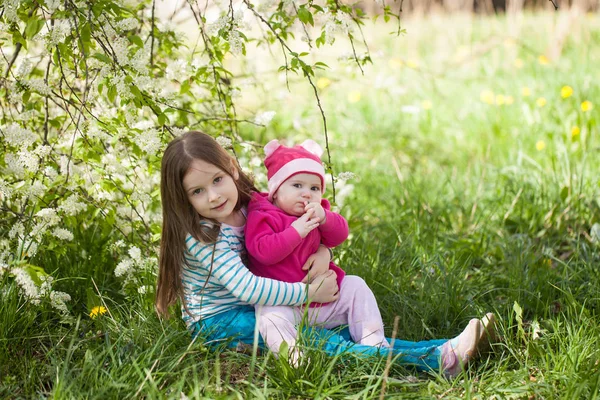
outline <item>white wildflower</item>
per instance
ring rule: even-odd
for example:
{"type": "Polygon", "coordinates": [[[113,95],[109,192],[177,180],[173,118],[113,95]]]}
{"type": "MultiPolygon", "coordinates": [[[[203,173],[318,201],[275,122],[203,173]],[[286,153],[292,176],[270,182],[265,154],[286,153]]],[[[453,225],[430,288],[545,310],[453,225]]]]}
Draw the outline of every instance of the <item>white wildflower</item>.
{"type": "Polygon", "coordinates": [[[31,240],[26,240],[22,243],[19,244],[21,250],[22,256],[23,257],[34,257],[37,252],[38,248],[38,244],[34,241],[30,239],[31,240]]]}
{"type": "Polygon", "coordinates": [[[22,78],[29,75],[30,74],[33,67],[32,62],[28,59],[26,58],[22,60],[14,75],[18,78],[22,78]]]}
{"type": "Polygon", "coordinates": [[[116,23],[117,27],[123,30],[132,30],[137,28],[138,26],[138,20],[135,18],[126,18],[116,23]]]}
{"type": "Polygon", "coordinates": [[[13,123],[2,130],[4,136],[4,140],[9,144],[13,146],[23,148],[27,148],[37,140],[37,135],[32,132],[32,131],[22,127],[15,123],[13,123]]]}
{"type": "Polygon", "coordinates": [[[18,178],[23,178],[25,174],[25,170],[22,165],[18,156],[13,153],[8,152],[4,154],[4,160],[6,164],[6,170],[10,173],[14,174],[18,178]]]}
{"type": "Polygon", "coordinates": [[[243,50],[243,42],[241,34],[236,30],[231,30],[228,35],[228,40],[230,47],[231,54],[238,55],[242,54],[243,50]]]}
{"type": "Polygon", "coordinates": [[[20,113],[19,115],[15,116],[14,120],[19,121],[29,121],[33,119],[40,114],[39,113],[38,111],[34,109],[31,110],[28,110],[20,113]]]}
{"type": "Polygon", "coordinates": [[[182,59],[178,59],[168,64],[166,70],[166,75],[165,73],[167,79],[172,80],[183,81],[189,77],[190,73],[188,67],[188,63],[182,59]]]}
{"type": "Polygon", "coordinates": [[[26,271],[21,268],[13,268],[11,271],[17,283],[21,288],[24,293],[24,295],[35,303],[39,303],[39,290],[31,277],[26,271]]]}
{"type": "Polygon", "coordinates": [[[129,259],[125,259],[118,264],[115,269],[115,276],[117,277],[128,276],[132,274],[133,264],[134,266],[133,260],[129,259]]]}
{"type": "Polygon", "coordinates": [[[175,135],[177,137],[182,135],[187,132],[187,130],[180,128],[176,127],[172,127],[171,129],[174,136],[175,135]]]}
{"type": "Polygon", "coordinates": [[[142,151],[143,151],[150,155],[154,155],[161,149],[162,145],[159,135],[158,131],[154,129],[149,129],[143,131],[136,136],[136,142],[142,151]]]}
{"type": "Polygon", "coordinates": [[[260,114],[256,115],[254,122],[259,125],[268,125],[270,121],[271,121],[276,114],[276,112],[274,111],[267,111],[260,114]]]}
{"type": "Polygon", "coordinates": [[[71,195],[62,202],[58,209],[65,212],[65,214],[73,216],[78,214],[83,211],[87,208],[87,204],[77,201],[79,196],[75,195],[71,195]]]}
{"type": "Polygon", "coordinates": [[[31,172],[36,172],[39,165],[39,157],[34,154],[34,153],[24,149],[18,152],[19,160],[20,164],[27,170],[31,172]]]}
{"type": "Polygon", "coordinates": [[[28,196],[36,197],[40,197],[46,192],[47,188],[41,181],[37,180],[27,187],[26,191],[25,191],[28,196]]]}
{"type": "Polygon", "coordinates": [[[59,224],[60,220],[61,220],[57,213],[56,209],[52,208],[44,208],[42,209],[36,213],[36,217],[37,217],[41,218],[44,222],[50,226],[53,226],[59,224]]]}
{"type": "Polygon", "coordinates": [[[8,22],[18,22],[19,20],[17,13],[20,4],[20,0],[7,0],[3,1],[4,12],[4,16],[8,22]]]}
{"type": "Polygon", "coordinates": [[[66,38],[71,32],[71,27],[68,20],[59,20],[55,22],[54,27],[46,34],[45,38],[47,47],[53,47],[63,42],[66,38]]]}
{"type": "Polygon", "coordinates": [[[348,172],[342,172],[338,174],[337,179],[340,180],[346,181],[347,180],[356,179],[357,177],[357,175],[352,172],[346,171],[348,172]]]}
{"type": "Polygon", "coordinates": [[[43,79],[37,78],[39,79],[32,79],[26,82],[26,84],[30,89],[35,91],[42,95],[46,96],[51,94],[51,90],[50,88],[43,79]]]}
{"type": "Polygon", "coordinates": [[[24,225],[20,222],[18,222],[14,225],[13,225],[8,234],[9,239],[14,239],[15,237],[20,238],[22,238],[24,234],[24,225]]]}
{"type": "Polygon", "coordinates": [[[141,251],[138,247],[134,246],[130,248],[128,252],[130,256],[131,256],[133,260],[141,260],[141,251]]]}
{"type": "Polygon", "coordinates": [[[12,187],[6,182],[4,180],[0,179],[0,200],[5,201],[12,197],[13,191],[12,187]]]}
{"type": "Polygon", "coordinates": [[[50,14],[54,13],[59,7],[62,3],[62,0],[47,0],[45,1],[47,9],[50,14]]]}
{"type": "Polygon", "coordinates": [[[71,301],[71,296],[65,292],[57,291],[50,291],[50,302],[51,306],[59,311],[63,314],[68,314],[69,312],[67,307],[65,303],[68,301],[71,301]]]}
{"type": "Polygon", "coordinates": [[[141,294],[146,294],[147,292],[147,286],[143,285],[138,288],[138,293],[141,294]]]}
{"type": "Polygon", "coordinates": [[[52,234],[59,239],[68,241],[72,241],[74,237],[72,233],[68,230],[63,228],[57,228],[59,227],[55,228],[52,234]]]}
{"type": "Polygon", "coordinates": [[[55,168],[54,168],[51,166],[46,166],[44,169],[44,175],[48,177],[49,179],[53,181],[58,175],[58,173],[55,168]]]}
{"type": "Polygon", "coordinates": [[[232,146],[232,140],[229,138],[225,136],[220,136],[216,138],[216,140],[222,148],[231,148],[232,146]]]}
{"type": "Polygon", "coordinates": [[[128,65],[129,61],[129,56],[128,52],[129,42],[128,40],[122,37],[118,37],[110,44],[113,50],[119,64],[125,66],[123,65],[128,65]]]}

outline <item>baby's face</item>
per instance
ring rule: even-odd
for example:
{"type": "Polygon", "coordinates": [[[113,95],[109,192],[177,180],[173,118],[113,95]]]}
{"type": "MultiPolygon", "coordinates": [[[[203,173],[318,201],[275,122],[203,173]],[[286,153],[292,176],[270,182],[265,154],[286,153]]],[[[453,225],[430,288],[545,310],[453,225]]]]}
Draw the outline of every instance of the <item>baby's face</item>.
{"type": "Polygon", "coordinates": [[[305,211],[305,206],[309,203],[317,202],[320,203],[322,198],[322,189],[321,179],[317,175],[306,173],[301,173],[292,176],[281,185],[273,197],[273,204],[285,212],[290,215],[299,216],[303,215],[305,211]]]}

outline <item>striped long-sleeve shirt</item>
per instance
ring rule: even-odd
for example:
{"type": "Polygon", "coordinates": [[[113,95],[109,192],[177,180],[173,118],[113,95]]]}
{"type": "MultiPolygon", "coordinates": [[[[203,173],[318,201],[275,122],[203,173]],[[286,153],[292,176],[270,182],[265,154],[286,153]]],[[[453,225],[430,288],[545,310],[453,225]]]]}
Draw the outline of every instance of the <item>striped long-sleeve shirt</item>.
{"type": "Polygon", "coordinates": [[[207,318],[242,305],[300,305],[306,302],[305,283],[287,283],[253,275],[242,262],[245,254],[243,227],[231,227],[223,224],[215,244],[205,244],[195,239],[188,234],[186,238],[186,251],[184,256],[186,260],[182,274],[184,292],[184,300],[189,313],[182,307],[183,318],[189,329],[199,318],[207,318]]]}

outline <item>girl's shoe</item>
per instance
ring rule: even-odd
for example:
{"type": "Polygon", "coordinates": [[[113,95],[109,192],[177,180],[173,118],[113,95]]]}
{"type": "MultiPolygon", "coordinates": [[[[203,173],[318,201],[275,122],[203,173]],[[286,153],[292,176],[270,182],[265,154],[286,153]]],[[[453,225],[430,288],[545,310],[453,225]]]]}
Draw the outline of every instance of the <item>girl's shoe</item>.
{"type": "Polygon", "coordinates": [[[481,336],[481,332],[483,324],[481,320],[477,319],[471,319],[469,323],[459,336],[446,342],[442,347],[442,354],[441,359],[445,377],[454,377],[464,370],[469,362],[472,361],[477,354],[478,346],[481,336]]]}

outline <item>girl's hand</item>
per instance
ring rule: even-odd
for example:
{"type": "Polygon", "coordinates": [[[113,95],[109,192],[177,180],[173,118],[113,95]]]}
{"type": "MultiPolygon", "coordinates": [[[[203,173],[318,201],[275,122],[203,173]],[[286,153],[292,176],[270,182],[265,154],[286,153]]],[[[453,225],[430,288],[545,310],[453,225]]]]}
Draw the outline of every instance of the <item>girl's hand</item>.
{"type": "Polygon", "coordinates": [[[339,296],[339,289],[337,283],[337,276],[334,271],[330,270],[316,277],[308,286],[308,296],[310,300],[314,302],[325,303],[331,302],[337,300],[339,296]]]}
{"type": "Polygon", "coordinates": [[[326,221],[326,214],[324,209],[321,205],[320,203],[314,202],[313,203],[309,203],[305,204],[305,212],[309,212],[308,211],[313,209],[315,218],[317,218],[320,224],[321,225],[325,223],[326,221]]]}
{"type": "Polygon", "coordinates": [[[318,276],[328,271],[329,270],[330,256],[330,252],[327,247],[321,244],[318,249],[316,253],[310,255],[306,262],[302,268],[304,270],[308,270],[308,273],[302,281],[304,283],[308,283],[310,278],[311,283],[318,276]]]}
{"type": "Polygon", "coordinates": [[[297,230],[301,238],[305,238],[311,231],[319,226],[319,220],[313,216],[314,210],[311,209],[304,214],[291,224],[292,227],[297,230]]]}

